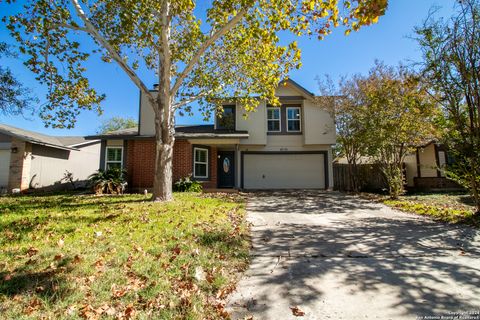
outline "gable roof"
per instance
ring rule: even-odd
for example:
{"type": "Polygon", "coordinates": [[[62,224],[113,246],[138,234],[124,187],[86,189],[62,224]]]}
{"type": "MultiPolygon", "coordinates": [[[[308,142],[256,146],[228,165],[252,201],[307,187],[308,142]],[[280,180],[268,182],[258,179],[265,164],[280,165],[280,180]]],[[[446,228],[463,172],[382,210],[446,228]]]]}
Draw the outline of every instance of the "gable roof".
{"type": "Polygon", "coordinates": [[[289,78],[286,79],[281,81],[280,80],[279,86],[287,84],[289,84],[295,87],[308,96],[313,97],[311,98],[315,97],[314,93],[313,93],[309,91],[305,88],[295,81],[289,78]]]}
{"type": "Polygon", "coordinates": [[[35,144],[42,145],[64,150],[76,150],[75,147],[86,143],[92,143],[92,140],[86,141],[85,137],[77,136],[53,136],[47,135],[32,131],[23,129],[8,125],[4,124],[0,124],[0,133],[25,141],[35,144]]]}

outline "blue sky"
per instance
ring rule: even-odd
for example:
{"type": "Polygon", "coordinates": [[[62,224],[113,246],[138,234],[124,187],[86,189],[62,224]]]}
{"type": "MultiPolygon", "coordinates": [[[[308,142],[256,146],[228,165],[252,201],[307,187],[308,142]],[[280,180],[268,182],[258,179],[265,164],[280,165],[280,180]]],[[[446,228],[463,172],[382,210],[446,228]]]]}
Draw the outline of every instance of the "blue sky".
{"type": "MultiPolygon", "coordinates": [[[[451,14],[455,0],[389,0],[389,7],[385,16],[381,17],[378,24],[363,29],[345,38],[341,30],[336,30],[323,41],[305,38],[298,39],[299,46],[302,50],[302,68],[291,73],[290,77],[314,93],[318,92],[317,84],[315,78],[327,74],[336,79],[343,75],[368,72],[376,58],[388,64],[395,65],[403,61],[417,61],[421,58],[417,44],[410,38],[413,34],[413,28],[421,23],[426,17],[432,5],[442,7],[438,15],[447,16],[451,14]]],[[[116,65],[103,63],[96,58],[89,62],[89,78],[94,87],[100,92],[105,93],[107,97],[103,104],[104,114],[99,117],[96,113],[86,111],[79,117],[75,128],[70,130],[46,128],[38,117],[29,115],[25,118],[20,116],[5,116],[0,114],[0,122],[27,129],[54,135],[86,135],[94,133],[102,120],[113,116],[138,117],[139,91],[116,65]]],[[[44,89],[34,79],[33,75],[23,65],[21,60],[6,59],[1,62],[10,67],[19,80],[32,89],[33,93],[41,99],[44,98],[44,89]]],[[[200,114],[193,117],[177,117],[177,124],[183,124],[203,123],[200,114]]],[[[0,23],[0,41],[12,42],[4,25],[0,23]]],[[[0,8],[1,16],[16,9],[1,3],[0,8]]],[[[145,80],[150,86],[154,84],[154,76],[146,75],[145,80]]]]}

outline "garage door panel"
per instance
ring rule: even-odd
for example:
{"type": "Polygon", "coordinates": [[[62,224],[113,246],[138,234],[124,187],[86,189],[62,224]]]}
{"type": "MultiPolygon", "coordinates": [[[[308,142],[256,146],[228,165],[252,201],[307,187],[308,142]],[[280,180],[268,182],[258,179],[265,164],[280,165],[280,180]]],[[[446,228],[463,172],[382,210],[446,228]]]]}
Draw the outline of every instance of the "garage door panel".
{"type": "Polygon", "coordinates": [[[244,189],[308,189],[325,188],[325,179],[324,154],[244,154],[244,189]]]}
{"type": "Polygon", "coordinates": [[[5,187],[7,187],[8,183],[9,174],[10,158],[10,150],[0,150],[0,188],[5,187]]]}

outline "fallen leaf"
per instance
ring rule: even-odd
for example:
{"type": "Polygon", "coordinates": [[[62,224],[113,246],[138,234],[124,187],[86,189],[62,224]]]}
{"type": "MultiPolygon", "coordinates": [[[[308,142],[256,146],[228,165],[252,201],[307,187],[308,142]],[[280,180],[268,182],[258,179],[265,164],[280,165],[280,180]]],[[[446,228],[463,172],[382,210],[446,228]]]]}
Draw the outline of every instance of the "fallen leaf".
{"type": "Polygon", "coordinates": [[[41,305],[41,301],[39,299],[33,298],[28,304],[24,311],[27,315],[29,315],[40,308],[41,305]]]}
{"type": "Polygon", "coordinates": [[[63,260],[64,255],[62,254],[58,254],[54,256],[54,260],[57,261],[61,260],[62,258],[63,260]]]}
{"type": "Polygon", "coordinates": [[[117,288],[116,284],[112,284],[111,290],[112,292],[112,296],[115,298],[120,298],[124,296],[127,292],[127,290],[122,288],[117,288]]]}
{"type": "Polygon", "coordinates": [[[73,261],[74,264],[77,264],[81,262],[82,260],[81,256],[77,255],[75,255],[73,261]]]}
{"type": "Polygon", "coordinates": [[[8,281],[12,279],[12,278],[11,274],[6,274],[3,278],[4,281],[8,281]]]}
{"type": "Polygon", "coordinates": [[[89,304],[82,306],[79,311],[80,311],[79,313],[80,317],[81,317],[88,320],[94,320],[99,318],[99,317],[93,307],[89,304]]]}
{"type": "Polygon", "coordinates": [[[30,247],[27,251],[27,255],[31,257],[32,256],[38,253],[39,250],[38,249],[34,247],[30,247]]]}
{"type": "Polygon", "coordinates": [[[305,315],[305,312],[301,310],[298,306],[293,306],[295,307],[290,307],[291,310],[293,315],[297,317],[300,317],[305,315]]]}
{"type": "Polygon", "coordinates": [[[128,305],[124,311],[124,315],[125,319],[131,319],[135,316],[136,312],[136,311],[131,303],[130,305],[128,305]]]}

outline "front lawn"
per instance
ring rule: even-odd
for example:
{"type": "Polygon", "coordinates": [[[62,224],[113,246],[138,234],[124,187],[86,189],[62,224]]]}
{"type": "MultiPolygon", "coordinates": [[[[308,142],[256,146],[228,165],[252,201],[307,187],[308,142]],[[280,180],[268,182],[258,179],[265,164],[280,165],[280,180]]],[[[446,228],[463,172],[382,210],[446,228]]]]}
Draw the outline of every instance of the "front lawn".
{"type": "Polygon", "coordinates": [[[175,194],[175,201],[166,204],[152,203],[143,195],[108,196],[101,197],[80,195],[24,196],[0,197],[0,314],[2,319],[63,319],[135,318],[146,319],[215,319],[227,317],[223,307],[225,296],[233,290],[237,273],[247,268],[249,241],[243,200],[237,195],[186,194],[175,194]]]}
{"type": "Polygon", "coordinates": [[[403,211],[410,212],[422,215],[426,215],[438,220],[450,223],[463,223],[475,226],[480,226],[480,219],[474,216],[475,208],[469,195],[461,193],[449,192],[451,193],[415,193],[402,196],[397,200],[393,200],[386,198],[382,198],[382,202],[389,206],[403,211]]]}

